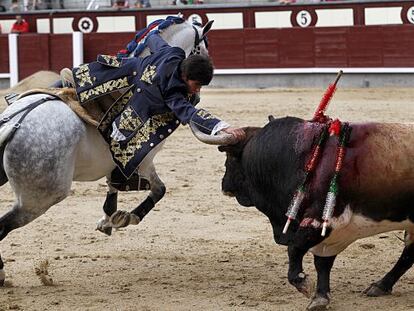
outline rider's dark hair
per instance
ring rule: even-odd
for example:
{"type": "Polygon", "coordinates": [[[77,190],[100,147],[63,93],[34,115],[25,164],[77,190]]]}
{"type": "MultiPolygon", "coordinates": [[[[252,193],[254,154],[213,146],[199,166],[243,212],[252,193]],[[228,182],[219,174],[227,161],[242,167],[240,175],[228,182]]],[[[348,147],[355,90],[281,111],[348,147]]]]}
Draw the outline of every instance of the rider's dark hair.
{"type": "Polygon", "coordinates": [[[200,55],[191,55],[182,61],[180,68],[183,75],[189,80],[194,80],[198,81],[203,85],[208,85],[211,81],[213,77],[213,65],[209,57],[204,56],[200,55]]]}

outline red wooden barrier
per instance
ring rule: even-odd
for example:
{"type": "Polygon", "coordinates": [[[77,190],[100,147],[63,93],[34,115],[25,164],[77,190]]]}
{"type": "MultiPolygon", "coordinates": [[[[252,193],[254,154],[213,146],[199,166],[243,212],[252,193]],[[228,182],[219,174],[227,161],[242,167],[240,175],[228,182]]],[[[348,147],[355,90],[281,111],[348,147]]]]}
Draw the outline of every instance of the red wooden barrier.
{"type": "Polygon", "coordinates": [[[8,40],[8,36],[6,35],[0,35],[0,73],[8,73],[9,71],[9,57],[8,40]]]}

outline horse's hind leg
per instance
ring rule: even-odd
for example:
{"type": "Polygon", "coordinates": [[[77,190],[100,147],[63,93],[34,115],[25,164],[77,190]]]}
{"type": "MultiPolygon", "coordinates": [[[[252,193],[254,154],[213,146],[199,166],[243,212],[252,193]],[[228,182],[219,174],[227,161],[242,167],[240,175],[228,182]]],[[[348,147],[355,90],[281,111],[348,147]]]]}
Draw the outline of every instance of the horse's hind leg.
{"type": "Polygon", "coordinates": [[[5,214],[1,217],[0,218],[0,241],[4,239],[8,234],[11,231],[21,226],[22,225],[19,225],[18,213],[18,209],[15,207],[10,211],[5,214]]]}
{"type": "MultiPolygon", "coordinates": [[[[40,215],[39,214],[27,213],[16,203],[12,210],[3,215],[0,219],[0,241],[4,239],[12,230],[19,228],[29,223],[40,215]]],[[[5,275],[3,262],[0,255],[0,286],[4,286],[5,275]]]]}
{"type": "Polygon", "coordinates": [[[383,296],[391,293],[394,285],[400,278],[407,271],[411,268],[414,262],[414,233],[413,231],[410,233],[408,235],[406,231],[406,244],[400,257],[397,262],[391,270],[380,280],[370,285],[364,292],[367,296],[376,297],[383,296]]]}
{"type": "Polygon", "coordinates": [[[5,278],[5,273],[3,269],[4,267],[3,261],[2,260],[0,255],[0,287],[4,286],[5,278]]]}

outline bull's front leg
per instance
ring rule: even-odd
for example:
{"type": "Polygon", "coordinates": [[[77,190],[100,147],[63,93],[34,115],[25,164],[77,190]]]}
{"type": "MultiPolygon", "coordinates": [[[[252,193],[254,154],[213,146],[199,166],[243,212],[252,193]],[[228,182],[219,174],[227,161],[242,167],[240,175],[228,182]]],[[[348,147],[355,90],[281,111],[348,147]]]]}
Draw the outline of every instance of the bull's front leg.
{"type": "Polygon", "coordinates": [[[293,245],[289,245],[288,248],[289,266],[288,275],[288,279],[289,283],[293,285],[296,289],[307,297],[310,298],[313,292],[314,288],[314,284],[309,278],[309,276],[304,273],[303,268],[303,258],[306,253],[309,250],[305,249],[299,248],[293,245]]]}
{"type": "Polygon", "coordinates": [[[317,273],[317,285],[316,292],[310,303],[307,308],[309,310],[324,310],[328,307],[330,300],[330,273],[335,260],[336,256],[326,257],[321,257],[314,255],[314,263],[317,273]]]}
{"type": "Polygon", "coordinates": [[[157,174],[154,167],[152,163],[147,166],[140,169],[139,172],[140,176],[143,176],[149,180],[150,186],[150,192],[146,199],[137,207],[131,212],[119,210],[112,214],[110,218],[111,227],[118,228],[125,227],[129,225],[135,225],[139,224],[142,220],[150,211],[155,205],[158,201],[162,199],[165,194],[166,190],[165,186],[157,174]]]}

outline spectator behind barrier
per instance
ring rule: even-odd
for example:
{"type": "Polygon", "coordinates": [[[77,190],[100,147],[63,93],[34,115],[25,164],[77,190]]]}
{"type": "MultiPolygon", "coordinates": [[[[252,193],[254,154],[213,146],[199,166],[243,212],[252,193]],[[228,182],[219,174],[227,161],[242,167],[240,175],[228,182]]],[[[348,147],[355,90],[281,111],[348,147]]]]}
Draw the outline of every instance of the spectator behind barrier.
{"type": "Polygon", "coordinates": [[[173,0],[172,3],[172,5],[176,5],[178,6],[185,5],[190,4],[188,5],[197,4],[204,4],[204,1],[202,0],[173,0]]]}
{"type": "Polygon", "coordinates": [[[112,8],[117,9],[122,9],[129,8],[129,4],[128,1],[122,0],[116,0],[113,5],[112,8]]]}
{"type": "Polygon", "coordinates": [[[10,8],[9,6],[9,11],[14,12],[19,12],[21,11],[21,7],[19,3],[19,0],[12,0],[11,3],[10,8]]]}
{"type": "Polygon", "coordinates": [[[32,0],[33,6],[32,4],[32,9],[35,10],[45,10],[50,9],[52,8],[51,1],[49,0],[32,0]]]}
{"type": "Polygon", "coordinates": [[[10,32],[13,33],[28,33],[29,31],[29,24],[23,19],[21,15],[16,15],[16,22],[13,24],[10,32]]]}
{"type": "Polygon", "coordinates": [[[181,6],[179,5],[184,5],[188,4],[188,1],[186,0],[173,0],[172,3],[174,5],[181,6]]]}
{"type": "Polygon", "coordinates": [[[134,7],[137,8],[149,8],[151,7],[150,0],[138,0],[137,2],[136,0],[134,7]]]}

